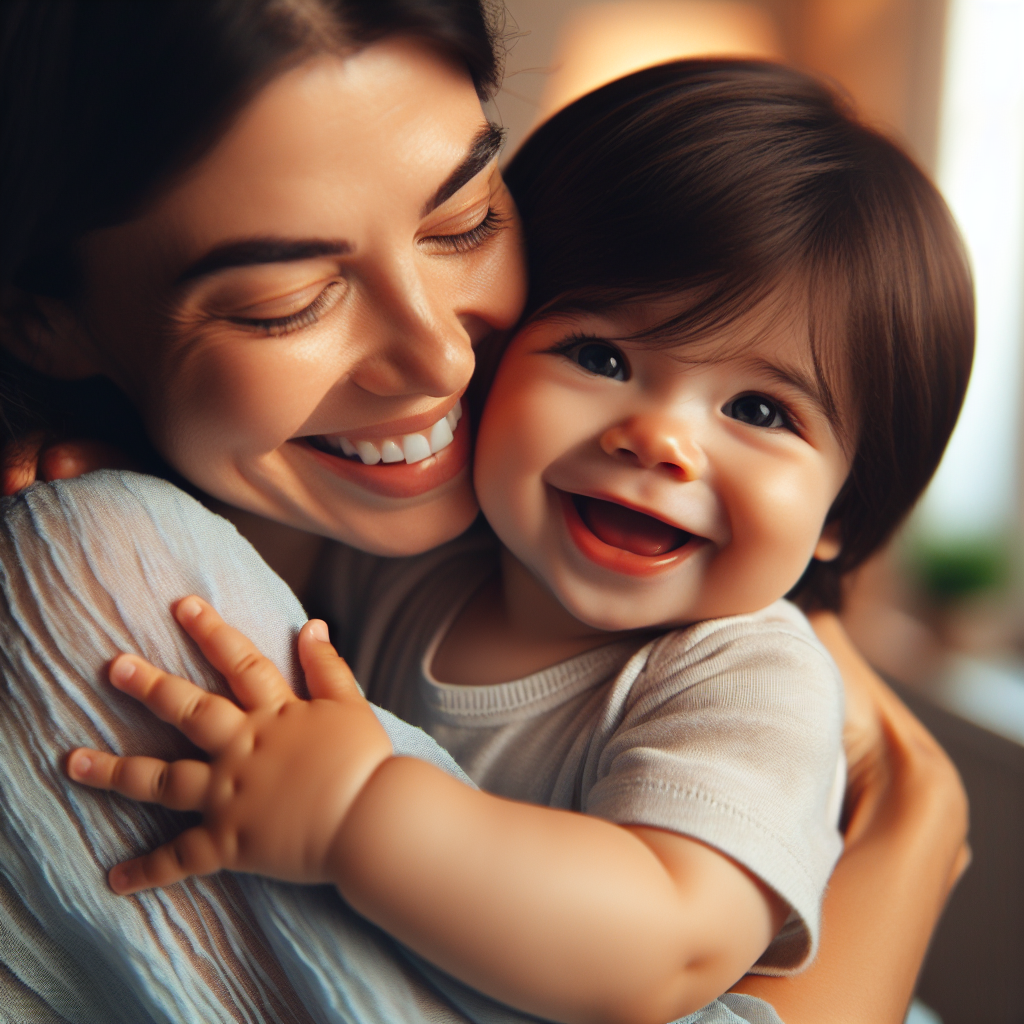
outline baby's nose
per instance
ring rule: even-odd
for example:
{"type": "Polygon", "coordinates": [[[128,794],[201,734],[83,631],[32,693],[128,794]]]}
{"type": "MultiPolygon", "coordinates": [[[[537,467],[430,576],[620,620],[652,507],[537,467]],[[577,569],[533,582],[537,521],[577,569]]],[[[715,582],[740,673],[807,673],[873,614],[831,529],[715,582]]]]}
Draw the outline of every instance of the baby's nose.
{"type": "Polygon", "coordinates": [[[684,480],[693,480],[701,478],[707,469],[707,459],[703,450],[684,423],[673,418],[654,416],[634,416],[606,430],[600,440],[601,448],[610,456],[631,461],[645,469],[663,467],[684,480]]]}

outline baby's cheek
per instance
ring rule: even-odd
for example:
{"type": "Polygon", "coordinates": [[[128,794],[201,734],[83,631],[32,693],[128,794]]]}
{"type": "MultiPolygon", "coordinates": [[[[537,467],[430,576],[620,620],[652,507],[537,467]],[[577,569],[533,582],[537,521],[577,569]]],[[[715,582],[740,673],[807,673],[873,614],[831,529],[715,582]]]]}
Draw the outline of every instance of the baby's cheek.
{"type": "Polygon", "coordinates": [[[543,516],[543,473],[549,461],[550,435],[538,418],[540,411],[536,398],[524,389],[506,387],[493,390],[482,417],[476,443],[474,483],[480,505],[492,526],[505,542],[514,547],[513,537],[535,537],[539,532],[543,516]]]}
{"type": "Polygon", "coordinates": [[[820,533],[827,506],[797,480],[789,479],[784,471],[779,471],[774,479],[763,481],[761,487],[743,491],[728,503],[732,539],[727,549],[720,554],[714,569],[715,602],[728,614],[757,610],[784,596],[800,578],[811,558],[820,533]]]}

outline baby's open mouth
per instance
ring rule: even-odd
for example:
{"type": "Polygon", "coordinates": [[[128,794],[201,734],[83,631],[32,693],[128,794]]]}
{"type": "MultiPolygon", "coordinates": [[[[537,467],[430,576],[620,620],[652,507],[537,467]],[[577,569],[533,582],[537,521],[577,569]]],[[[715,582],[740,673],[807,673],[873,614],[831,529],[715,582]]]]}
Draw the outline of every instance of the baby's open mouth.
{"type": "Polygon", "coordinates": [[[310,436],[305,439],[311,446],[332,455],[346,458],[366,465],[387,464],[414,464],[434,455],[448,447],[454,439],[454,432],[462,414],[461,402],[457,401],[455,406],[443,417],[423,431],[395,437],[353,441],[339,434],[310,436]]]}
{"type": "Polygon", "coordinates": [[[638,555],[651,557],[668,553],[685,545],[694,535],[646,514],[616,503],[573,493],[572,501],[582,521],[593,534],[606,544],[638,555]]]}

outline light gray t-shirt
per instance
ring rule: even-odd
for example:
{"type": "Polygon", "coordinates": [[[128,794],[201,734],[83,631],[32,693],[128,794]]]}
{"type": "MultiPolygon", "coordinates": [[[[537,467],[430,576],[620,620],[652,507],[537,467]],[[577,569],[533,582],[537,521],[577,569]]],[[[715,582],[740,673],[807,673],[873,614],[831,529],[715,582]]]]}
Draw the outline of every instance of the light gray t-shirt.
{"type": "Polygon", "coordinates": [[[838,671],[801,612],[784,600],[756,613],[701,622],[648,641],[627,640],[608,644],[521,679],[495,685],[455,686],[433,679],[430,670],[434,652],[459,611],[496,568],[493,536],[479,529],[429,554],[407,560],[376,558],[338,547],[331,552],[329,609],[344,638],[342,646],[369,698],[432,735],[482,789],[505,797],[588,813],[616,823],[657,827],[699,839],[733,858],[781,895],[791,907],[791,919],[755,965],[758,973],[788,974],[808,964],[817,945],[822,895],[842,845],[836,825],[844,781],[841,741],[843,702],[838,671]]]}

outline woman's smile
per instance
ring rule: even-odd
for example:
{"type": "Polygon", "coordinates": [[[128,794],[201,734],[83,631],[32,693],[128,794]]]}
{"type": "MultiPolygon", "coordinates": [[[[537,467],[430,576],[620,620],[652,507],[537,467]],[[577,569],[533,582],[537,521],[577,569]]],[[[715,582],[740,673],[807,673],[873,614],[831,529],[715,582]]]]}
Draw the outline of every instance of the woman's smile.
{"type": "Polygon", "coordinates": [[[423,430],[411,424],[389,424],[362,438],[350,432],[348,436],[340,434],[325,434],[304,438],[308,443],[319,450],[368,465],[406,463],[412,465],[437,454],[453,443],[454,433],[462,416],[461,401],[457,399],[452,407],[423,430]]]}
{"type": "Polygon", "coordinates": [[[461,403],[457,401],[453,409],[426,431],[352,441],[341,435],[322,435],[297,439],[296,443],[331,472],[381,497],[398,499],[415,497],[430,493],[467,472],[471,453],[469,420],[461,417],[461,403]]]}

